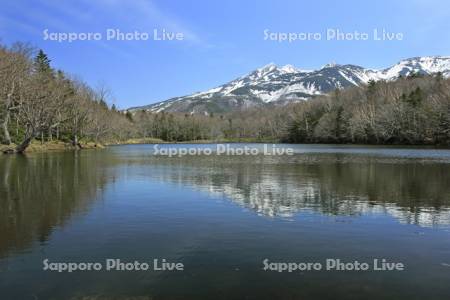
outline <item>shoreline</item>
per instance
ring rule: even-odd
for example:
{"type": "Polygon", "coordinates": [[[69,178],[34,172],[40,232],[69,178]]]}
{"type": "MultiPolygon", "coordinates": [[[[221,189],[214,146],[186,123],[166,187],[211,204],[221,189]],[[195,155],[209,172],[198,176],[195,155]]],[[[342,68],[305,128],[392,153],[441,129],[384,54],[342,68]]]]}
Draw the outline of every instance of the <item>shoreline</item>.
{"type": "MultiPolygon", "coordinates": [[[[132,145],[143,145],[166,144],[206,144],[238,144],[242,143],[265,144],[301,145],[299,144],[310,145],[332,145],[337,146],[372,147],[415,148],[443,150],[450,150],[450,146],[446,145],[420,144],[376,144],[326,143],[288,143],[277,141],[265,141],[249,139],[235,140],[205,140],[183,141],[177,141],[169,142],[154,138],[143,138],[141,139],[132,139],[120,142],[119,141],[103,143],[85,142],[81,142],[82,149],[74,146],[70,143],[59,141],[44,142],[34,141],[27,149],[24,153],[33,153],[56,152],[63,151],[86,150],[100,150],[111,146],[132,145]]],[[[5,154],[18,154],[14,152],[16,146],[15,143],[10,145],[0,145],[0,153],[5,154]]]]}
{"type": "MultiPolygon", "coordinates": [[[[83,142],[79,144],[83,147],[80,149],[70,143],[59,141],[50,141],[42,143],[38,141],[33,141],[26,150],[25,153],[32,153],[49,152],[70,151],[74,150],[97,149],[104,149],[105,147],[103,144],[90,142],[83,142]]],[[[7,155],[10,154],[17,154],[15,151],[16,144],[11,144],[9,145],[0,145],[0,152],[7,155]]]]}

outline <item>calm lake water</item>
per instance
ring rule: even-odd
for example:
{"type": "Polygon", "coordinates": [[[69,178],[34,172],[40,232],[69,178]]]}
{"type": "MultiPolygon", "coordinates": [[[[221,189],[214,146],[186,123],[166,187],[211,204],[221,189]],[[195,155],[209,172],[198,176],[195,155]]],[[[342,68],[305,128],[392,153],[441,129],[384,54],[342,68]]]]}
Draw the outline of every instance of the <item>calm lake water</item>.
{"type": "MultiPolygon", "coordinates": [[[[153,155],[153,145],[113,146],[106,150],[0,156],[0,299],[300,299],[450,299],[450,151],[414,148],[318,145],[277,145],[296,149],[294,156],[205,156],[163,157],[153,155]],[[104,262],[109,258],[116,258],[126,262],[147,262],[153,267],[153,258],[182,263],[185,271],[76,271],[71,273],[43,270],[45,258],[52,262],[104,262]],[[327,259],[339,259],[344,262],[358,261],[373,264],[373,259],[404,263],[405,271],[344,271],[332,270],[281,272],[264,270],[263,261],[325,264],[327,259]]],[[[185,147],[189,145],[164,145],[163,147],[185,147]]],[[[215,147],[210,145],[190,145],[196,147],[215,147]]]]}

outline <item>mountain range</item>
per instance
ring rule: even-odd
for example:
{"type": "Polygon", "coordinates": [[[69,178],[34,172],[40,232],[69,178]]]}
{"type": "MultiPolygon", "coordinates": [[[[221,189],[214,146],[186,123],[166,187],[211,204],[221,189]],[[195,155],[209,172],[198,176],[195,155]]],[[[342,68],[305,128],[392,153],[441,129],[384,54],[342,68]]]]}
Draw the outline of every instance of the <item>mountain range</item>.
{"type": "Polygon", "coordinates": [[[141,110],[156,112],[210,113],[215,112],[225,112],[266,105],[282,105],[287,103],[308,100],[315,96],[325,94],[334,90],[357,86],[365,85],[371,80],[377,81],[382,80],[390,81],[396,79],[400,76],[407,76],[414,73],[423,74],[432,74],[441,72],[444,77],[450,77],[450,56],[427,56],[425,57],[416,57],[403,60],[392,66],[381,70],[370,69],[350,64],[341,65],[333,63],[328,64],[317,70],[302,70],[291,65],[279,66],[271,63],[255,70],[244,76],[238,78],[215,88],[185,96],[172,98],[167,100],[145,106],[129,108],[130,112],[141,110]]]}

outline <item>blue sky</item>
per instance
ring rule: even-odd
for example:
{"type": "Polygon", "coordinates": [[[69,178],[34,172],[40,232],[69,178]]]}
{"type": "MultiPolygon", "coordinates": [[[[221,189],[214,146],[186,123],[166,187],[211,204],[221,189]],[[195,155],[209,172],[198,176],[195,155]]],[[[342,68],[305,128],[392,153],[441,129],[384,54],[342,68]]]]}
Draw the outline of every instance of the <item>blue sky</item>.
{"type": "Polygon", "coordinates": [[[212,0],[160,0],[156,1],[140,0],[64,0],[1,0],[0,21],[0,38],[3,43],[10,44],[15,41],[29,42],[48,53],[53,65],[81,78],[93,87],[103,84],[111,89],[114,103],[121,108],[147,104],[208,89],[224,83],[271,62],[281,65],[290,64],[303,69],[319,68],[328,62],[350,63],[373,68],[384,68],[403,58],[428,55],[450,55],[450,2],[446,0],[333,1],[241,0],[216,1],[212,0]],[[107,41],[105,31],[109,28],[118,29],[122,32],[136,31],[153,33],[154,29],[183,33],[185,38],[181,41],[107,41]],[[367,41],[327,41],[325,37],[326,30],[331,28],[347,32],[372,32],[374,28],[403,34],[403,40],[385,41],[374,41],[371,36],[367,41]],[[44,29],[50,32],[101,32],[102,40],[63,42],[44,40],[44,29]],[[271,32],[301,32],[322,33],[322,40],[283,42],[264,40],[264,32],[267,28],[271,32]]]}

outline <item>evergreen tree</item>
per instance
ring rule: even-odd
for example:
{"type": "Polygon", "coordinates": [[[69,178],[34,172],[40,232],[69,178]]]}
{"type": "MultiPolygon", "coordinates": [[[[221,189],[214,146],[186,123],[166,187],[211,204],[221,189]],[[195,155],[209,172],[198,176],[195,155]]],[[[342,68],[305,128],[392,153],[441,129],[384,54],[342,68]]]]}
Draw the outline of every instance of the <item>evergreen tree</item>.
{"type": "Polygon", "coordinates": [[[414,91],[410,93],[411,94],[407,97],[407,101],[411,106],[416,107],[420,105],[423,99],[423,95],[422,91],[418,86],[414,91]]]}
{"type": "Polygon", "coordinates": [[[50,74],[52,71],[50,64],[51,61],[41,48],[36,56],[34,61],[34,65],[36,72],[44,74],[50,74]]]}
{"type": "Polygon", "coordinates": [[[129,111],[126,112],[126,117],[129,121],[133,122],[133,116],[131,112],[129,111]]]}
{"type": "Polygon", "coordinates": [[[368,83],[367,90],[366,94],[368,99],[371,100],[372,100],[375,95],[376,91],[376,85],[377,85],[375,80],[371,79],[368,83]]]}

